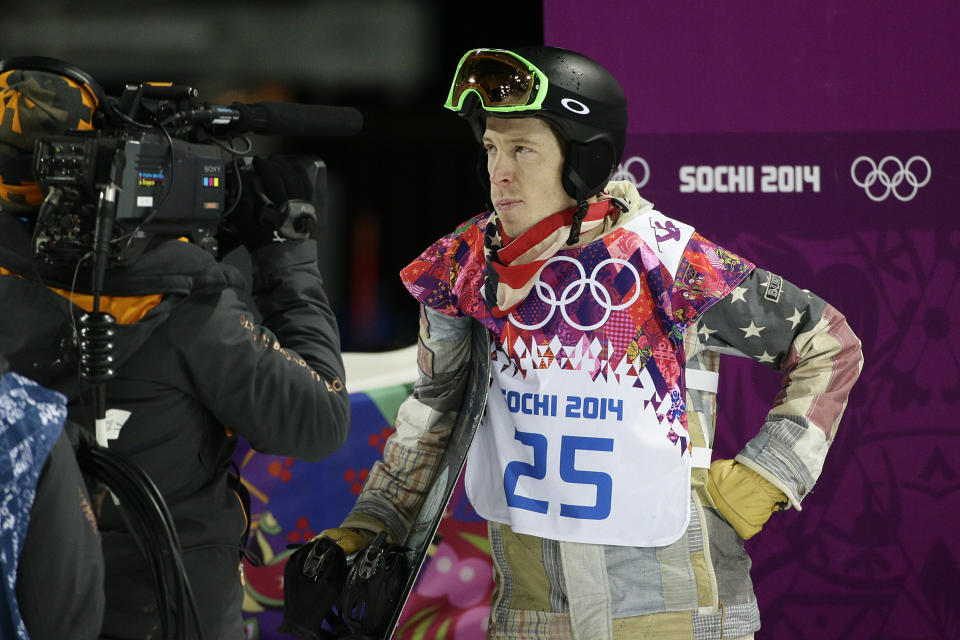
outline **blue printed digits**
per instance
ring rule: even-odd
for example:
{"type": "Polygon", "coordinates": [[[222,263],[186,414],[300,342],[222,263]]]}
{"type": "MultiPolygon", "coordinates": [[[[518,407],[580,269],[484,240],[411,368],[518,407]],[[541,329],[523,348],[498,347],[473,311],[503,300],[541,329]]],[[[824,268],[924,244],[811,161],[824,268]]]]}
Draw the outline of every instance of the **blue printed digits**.
{"type": "MultiPolygon", "coordinates": [[[[591,485],[596,487],[596,499],[593,505],[560,504],[560,516],[578,519],[604,520],[610,515],[613,483],[611,476],[605,472],[578,470],[575,465],[577,451],[590,451],[613,452],[614,442],[612,438],[572,436],[562,436],[559,467],[560,477],[563,481],[572,484],[591,485]]],[[[533,465],[519,460],[506,464],[503,481],[508,506],[543,514],[548,512],[548,501],[517,495],[516,489],[520,476],[526,476],[538,481],[546,478],[548,441],[545,435],[515,430],[515,439],[533,448],[533,465]]]]}
{"type": "Polygon", "coordinates": [[[538,480],[544,479],[546,472],[547,439],[544,435],[519,431],[515,429],[515,439],[528,446],[532,447],[534,451],[534,465],[519,461],[513,461],[506,466],[504,474],[504,487],[508,506],[515,507],[543,514],[547,513],[548,505],[547,501],[537,500],[522,496],[516,495],[515,490],[520,476],[528,476],[538,480]]]}
{"type": "Polygon", "coordinates": [[[573,518],[602,520],[609,516],[611,507],[612,487],[612,478],[608,474],[601,472],[579,470],[575,468],[576,450],[606,451],[613,451],[613,439],[605,438],[570,436],[563,436],[561,442],[560,473],[562,479],[566,482],[574,484],[591,484],[597,487],[596,504],[591,506],[561,504],[560,515],[573,518]]]}
{"type": "Polygon", "coordinates": [[[570,395],[566,397],[567,403],[565,410],[565,417],[579,419],[597,419],[604,420],[608,418],[608,411],[611,418],[614,414],[619,422],[623,420],[623,399],[596,397],[583,397],[570,395]]]}

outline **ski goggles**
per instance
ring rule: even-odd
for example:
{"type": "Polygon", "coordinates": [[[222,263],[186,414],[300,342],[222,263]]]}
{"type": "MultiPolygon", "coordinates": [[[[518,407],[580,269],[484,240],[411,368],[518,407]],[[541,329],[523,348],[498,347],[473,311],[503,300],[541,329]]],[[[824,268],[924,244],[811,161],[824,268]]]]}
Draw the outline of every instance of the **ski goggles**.
{"type": "Polygon", "coordinates": [[[467,97],[471,93],[476,94],[483,109],[492,112],[510,112],[540,109],[547,94],[548,78],[537,67],[519,55],[505,50],[493,49],[474,49],[466,53],[460,60],[444,107],[457,112],[462,110],[467,97]]]}

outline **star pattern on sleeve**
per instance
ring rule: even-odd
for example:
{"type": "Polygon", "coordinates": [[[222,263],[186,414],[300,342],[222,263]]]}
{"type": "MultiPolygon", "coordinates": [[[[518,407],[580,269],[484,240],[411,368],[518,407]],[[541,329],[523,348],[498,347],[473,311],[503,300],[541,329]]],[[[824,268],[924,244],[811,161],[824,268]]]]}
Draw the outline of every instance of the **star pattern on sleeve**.
{"type": "Polygon", "coordinates": [[[741,287],[738,286],[731,292],[730,297],[730,302],[731,304],[737,301],[746,303],[745,296],[748,290],[746,287],[741,287]]]}
{"type": "Polygon", "coordinates": [[[774,356],[769,355],[765,349],[762,354],[756,357],[758,362],[763,363],[771,363],[775,361],[774,356]]]}
{"type": "Polygon", "coordinates": [[[744,331],[744,338],[755,337],[760,337],[760,333],[767,327],[763,326],[758,326],[751,320],[749,327],[741,327],[740,330],[744,331]]]}
{"type": "Polygon", "coordinates": [[[796,328],[800,323],[803,317],[804,313],[795,307],[794,310],[794,314],[785,320],[790,321],[792,330],[796,328]]]}
{"type": "Polygon", "coordinates": [[[701,323],[697,332],[698,334],[703,336],[704,340],[709,339],[711,334],[716,333],[717,331],[709,328],[705,323],[701,323]]]}

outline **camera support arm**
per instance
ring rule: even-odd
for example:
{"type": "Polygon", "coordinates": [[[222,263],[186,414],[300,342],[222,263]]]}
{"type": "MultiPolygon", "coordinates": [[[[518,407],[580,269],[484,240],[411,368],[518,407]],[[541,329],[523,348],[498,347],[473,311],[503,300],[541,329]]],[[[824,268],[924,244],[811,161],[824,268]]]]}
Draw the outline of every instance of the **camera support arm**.
{"type": "Polygon", "coordinates": [[[122,150],[117,156],[110,182],[102,188],[98,202],[92,254],[93,262],[91,292],[93,299],[92,311],[80,317],[80,377],[93,385],[95,431],[97,442],[101,447],[108,447],[106,416],[106,382],[115,376],[113,351],[116,320],[113,316],[100,310],[100,302],[109,255],[109,249],[117,208],[117,199],[124,161],[122,150]]]}

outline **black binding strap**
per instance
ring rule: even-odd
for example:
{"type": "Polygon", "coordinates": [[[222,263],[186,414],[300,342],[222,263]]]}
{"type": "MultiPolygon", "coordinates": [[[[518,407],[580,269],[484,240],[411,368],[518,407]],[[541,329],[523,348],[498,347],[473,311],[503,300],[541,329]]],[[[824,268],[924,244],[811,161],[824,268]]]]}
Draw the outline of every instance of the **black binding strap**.
{"type": "Polygon", "coordinates": [[[385,632],[404,589],[410,570],[405,547],[386,542],[386,534],[382,531],[356,560],[348,575],[341,599],[341,619],[352,632],[362,637],[379,637],[385,632]]]}

